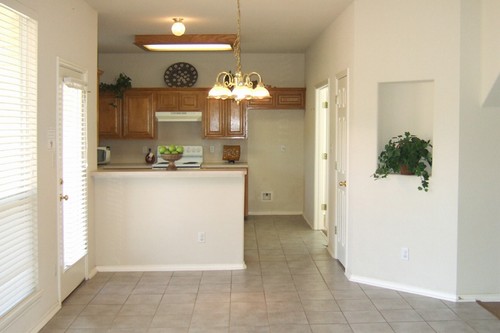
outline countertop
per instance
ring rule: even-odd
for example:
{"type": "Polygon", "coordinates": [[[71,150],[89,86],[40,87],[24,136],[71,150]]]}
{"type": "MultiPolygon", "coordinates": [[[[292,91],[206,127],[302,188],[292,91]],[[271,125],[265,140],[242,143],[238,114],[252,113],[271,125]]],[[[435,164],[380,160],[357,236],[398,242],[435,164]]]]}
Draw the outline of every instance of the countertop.
{"type": "Polygon", "coordinates": [[[222,161],[218,162],[204,162],[201,167],[207,169],[212,168],[248,168],[248,163],[246,162],[241,162],[229,163],[226,161],[222,161]]]}
{"type": "MultiPolygon", "coordinates": [[[[151,164],[141,163],[110,163],[112,164],[103,165],[99,166],[99,170],[107,171],[114,170],[121,170],[128,169],[130,170],[135,169],[141,171],[152,170],[151,164]]],[[[248,162],[241,162],[229,163],[225,161],[221,161],[219,162],[203,162],[201,169],[211,169],[211,168],[215,169],[236,168],[248,168],[248,162]]],[[[153,170],[154,171],[162,171],[160,170],[153,170]]]]}

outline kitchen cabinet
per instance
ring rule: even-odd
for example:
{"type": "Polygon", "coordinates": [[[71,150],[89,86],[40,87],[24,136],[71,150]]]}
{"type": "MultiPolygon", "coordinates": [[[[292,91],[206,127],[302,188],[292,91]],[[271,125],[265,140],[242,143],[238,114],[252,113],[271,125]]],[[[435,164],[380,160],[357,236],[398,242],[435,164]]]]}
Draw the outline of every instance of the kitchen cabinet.
{"type": "Polygon", "coordinates": [[[120,138],[122,134],[122,101],[120,98],[116,98],[113,93],[106,92],[104,93],[100,93],[99,98],[98,112],[99,120],[98,129],[99,127],[99,138],[109,138],[111,139],[120,138]]]}
{"type": "Polygon", "coordinates": [[[128,139],[151,139],[155,138],[156,132],[156,125],[154,103],[154,95],[153,91],[145,90],[132,90],[132,89],[125,92],[123,102],[123,124],[122,137],[128,139]]]}
{"type": "Polygon", "coordinates": [[[131,89],[126,91],[122,99],[118,98],[111,92],[102,92],[99,96],[99,139],[153,139],[156,134],[156,123],[154,115],[154,108],[153,91],[147,90],[139,90],[131,89]]]}
{"type": "Polygon", "coordinates": [[[244,139],[247,135],[247,119],[246,108],[244,103],[237,104],[234,100],[229,100],[207,99],[205,111],[203,115],[204,138],[215,138],[244,139]]]}
{"type": "Polygon", "coordinates": [[[305,88],[268,88],[271,98],[259,100],[250,100],[246,102],[247,108],[248,109],[305,109],[305,88]]]}
{"type": "Polygon", "coordinates": [[[155,95],[156,111],[203,111],[208,92],[204,87],[203,89],[190,88],[188,89],[160,89],[155,91],[155,95]]]}

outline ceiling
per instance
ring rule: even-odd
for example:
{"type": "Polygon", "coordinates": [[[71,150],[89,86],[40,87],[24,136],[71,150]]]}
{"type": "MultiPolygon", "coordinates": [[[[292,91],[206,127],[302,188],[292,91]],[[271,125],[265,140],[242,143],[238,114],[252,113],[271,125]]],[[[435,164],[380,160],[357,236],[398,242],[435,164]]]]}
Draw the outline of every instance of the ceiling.
{"type": "MultiPolygon", "coordinates": [[[[134,36],[141,34],[171,34],[170,29],[173,17],[183,17],[186,28],[186,34],[222,34],[237,33],[237,4],[235,0],[87,0],[85,1],[98,12],[99,27],[98,32],[99,53],[139,53],[146,52],[133,44],[134,36]]],[[[241,52],[252,53],[302,53],[315,38],[332,23],[335,19],[353,0],[241,0],[241,52]]]]}

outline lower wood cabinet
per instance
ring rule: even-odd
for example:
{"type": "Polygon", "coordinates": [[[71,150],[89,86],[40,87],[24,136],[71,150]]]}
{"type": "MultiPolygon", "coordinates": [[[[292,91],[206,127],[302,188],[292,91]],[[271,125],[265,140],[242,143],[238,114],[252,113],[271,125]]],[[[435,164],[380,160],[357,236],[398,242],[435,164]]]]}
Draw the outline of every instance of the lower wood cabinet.
{"type": "Polygon", "coordinates": [[[204,138],[222,138],[243,139],[247,137],[247,119],[246,108],[243,103],[238,104],[233,100],[226,100],[208,99],[206,102],[206,106],[203,118],[204,138]]]}

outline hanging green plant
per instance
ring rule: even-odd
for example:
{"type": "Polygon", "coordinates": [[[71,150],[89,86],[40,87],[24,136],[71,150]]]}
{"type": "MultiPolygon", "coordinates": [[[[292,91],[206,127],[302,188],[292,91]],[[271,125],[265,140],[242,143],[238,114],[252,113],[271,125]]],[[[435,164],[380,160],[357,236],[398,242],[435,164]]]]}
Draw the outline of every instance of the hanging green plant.
{"type": "Polygon", "coordinates": [[[373,175],[374,179],[385,178],[390,174],[397,174],[416,175],[421,178],[421,185],[417,188],[420,190],[428,191],[429,183],[429,174],[428,169],[432,167],[432,155],[431,150],[432,146],[429,140],[424,140],[410,134],[410,132],[405,132],[404,135],[399,135],[390,139],[378,157],[378,167],[373,175]]]}
{"type": "Polygon", "coordinates": [[[132,79],[125,74],[121,72],[117,78],[116,79],[116,84],[100,83],[99,88],[100,92],[113,92],[117,98],[123,98],[124,91],[132,87],[131,80],[132,79]]]}

